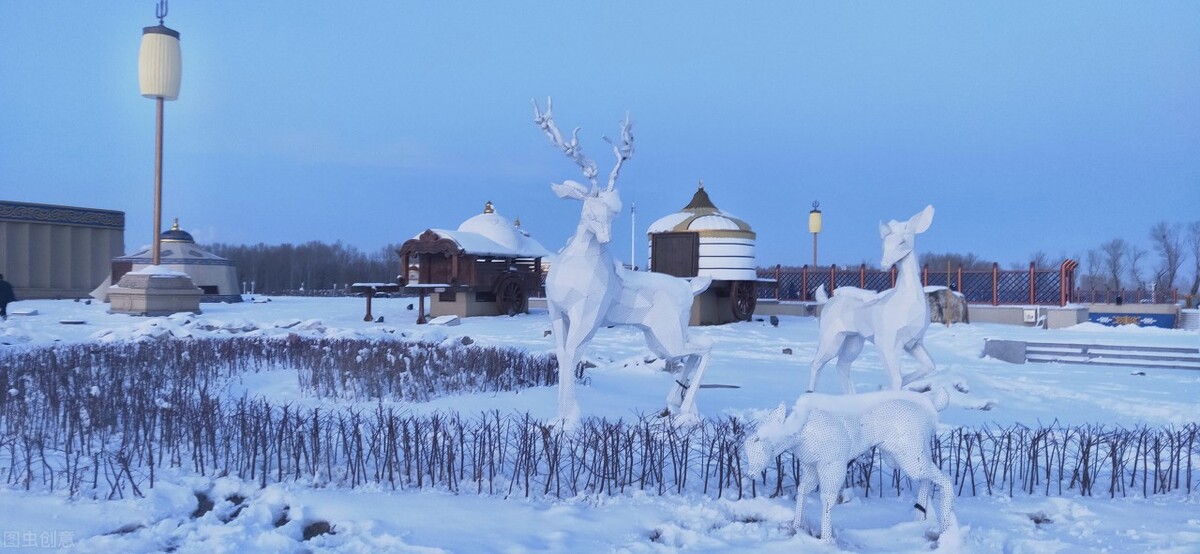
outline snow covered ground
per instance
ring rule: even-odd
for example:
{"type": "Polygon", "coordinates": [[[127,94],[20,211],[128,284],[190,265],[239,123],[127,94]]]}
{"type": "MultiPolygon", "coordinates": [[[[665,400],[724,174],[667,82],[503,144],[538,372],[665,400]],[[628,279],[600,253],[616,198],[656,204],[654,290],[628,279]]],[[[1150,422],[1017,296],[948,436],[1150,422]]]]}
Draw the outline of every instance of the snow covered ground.
{"type": "MultiPolygon", "coordinates": [[[[966,496],[955,499],[961,532],[932,542],[925,536],[932,523],[911,521],[911,497],[863,498],[852,493],[833,511],[836,546],[825,546],[807,534],[788,531],[793,501],[784,498],[731,500],[692,496],[586,496],[560,501],[516,499],[430,491],[352,490],[252,483],[168,472],[144,498],[98,501],[20,490],[0,489],[0,551],[36,551],[55,547],[84,552],[244,552],[329,551],[374,552],[673,552],[778,552],[799,550],[877,552],[962,551],[985,552],[1200,552],[1200,503],[1182,494],[1123,498],[1064,496],[966,496]],[[331,523],[335,532],[303,541],[304,527],[317,520],[331,523]],[[217,499],[215,507],[196,518],[197,491],[217,499]]],[[[951,406],[940,415],[942,427],[1047,423],[1176,426],[1200,421],[1200,372],[1065,364],[1011,364],[980,357],[985,338],[1200,347],[1198,333],[1160,329],[1106,328],[1090,323],[1059,331],[974,323],[929,329],[926,343],[939,368],[927,381],[951,392],[951,406]]],[[[415,326],[411,299],[375,299],[373,310],[385,323],[363,322],[363,299],[263,298],[257,303],[203,305],[203,315],[144,318],[107,314],[105,304],[64,301],[25,301],[10,305],[10,313],[36,310],[36,315],[15,315],[0,325],[0,348],[39,347],[58,341],[69,343],[103,342],[163,336],[308,335],[453,341],[469,335],[477,344],[510,346],[543,353],[554,349],[545,312],[513,317],[471,318],[454,327],[415,326]]],[[[716,344],[705,383],[737,386],[701,390],[697,403],[706,417],[753,416],[782,402],[791,404],[804,388],[817,336],[816,319],[783,316],[778,327],[759,321],[693,329],[716,344]]],[[[649,354],[638,332],[618,328],[601,330],[584,356],[598,367],[589,370],[590,383],[578,391],[583,414],[626,419],[661,409],[671,378],[649,354]]],[[[447,397],[403,408],[414,413],[441,411],[523,413],[550,420],[555,413],[555,390],[541,389],[447,397]]],[[[228,396],[249,395],[334,409],[348,402],[310,398],[302,392],[292,371],[246,374],[228,383],[228,396]]],[[[875,347],[867,345],[853,372],[860,391],[878,388],[886,381],[875,347]]],[[[822,375],[819,389],[834,394],[841,388],[831,366],[822,375]]],[[[820,516],[815,497],[809,499],[809,525],[820,516]]]]}

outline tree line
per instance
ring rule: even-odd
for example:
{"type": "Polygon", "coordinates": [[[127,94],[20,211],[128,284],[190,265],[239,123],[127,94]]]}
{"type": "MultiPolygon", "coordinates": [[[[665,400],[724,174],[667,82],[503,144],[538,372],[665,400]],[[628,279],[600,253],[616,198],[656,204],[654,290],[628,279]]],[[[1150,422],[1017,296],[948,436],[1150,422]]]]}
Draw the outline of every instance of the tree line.
{"type": "Polygon", "coordinates": [[[373,252],[364,252],[353,246],[338,241],[332,244],[316,241],[297,244],[268,245],[261,243],[253,245],[237,245],[220,243],[204,245],[206,250],[235,262],[239,283],[247,290],[262,294],[302,291],[330,291],[347,289],[348,285],[357,282],[395,282],[400,271],[399,244],[390,244],[373,252]]]}
{"type": "MultiPolygon", "coordinates": [[[[373,252],[365,252],[339,241],[332,244],[312,241],[303,244],[255,245],[210,244],[205,246],[209,251],[233,261],[237,269],[239,283],[244,283],[247,291],[266,293],[344,289],[353,282],[394,282],[401,269],[398,251],[401,244],[390,244],[373,252]]],[[[1188,223],[1157,222],[1148,232],[1150,250],[1122,238],[1114,238],[1075,257],[1080,263],[1077,286],[1083,290],[1131,290],[1153,286],[1158,290],[1179,289],[1180,293],[1194,296],[1200,293],[1200,220],[1188,223]]],[[[972,253],[922,253],[918,259],[921,265],[936,269],[949,266],[967,271],[990,270],[995,262],[972,253]]],[[[1009,264],[1009,269],[1026,269],[1030,263],[1040,269],[1053,269],[1069,256],[1064,254],[1057,257],[1039,251],[1031,254],[1028,260],[1009,264]]]]}

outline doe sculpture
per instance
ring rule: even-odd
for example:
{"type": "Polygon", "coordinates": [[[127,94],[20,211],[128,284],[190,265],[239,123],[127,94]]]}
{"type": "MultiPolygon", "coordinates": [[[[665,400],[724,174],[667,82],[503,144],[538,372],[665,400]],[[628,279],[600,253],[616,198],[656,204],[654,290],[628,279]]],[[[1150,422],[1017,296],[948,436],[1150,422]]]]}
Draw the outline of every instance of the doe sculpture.
{"type": "Polygon", "coordinates": [[[677,417],[696,417],[695,395],[708,360],[711,343],[687,335],[693,297],[707,289],[712,278],[695,278],[690,281],[660,273],[627,271],[608,251],[612,221],[622,208],[615,184],[622,165],[633,154],[633,138],[628,115],[622,123],[620,144],[610,141],[616,160],[605,189],[597,185],[597,164],[583,155],[578,142],[578,127],[567,142],[552,118],[552,100],[547,100],[546,112],[542,112],[534,101],[534,121],[561,150],[580,167],[591,187],[569,180],[551,186],[558,197],[582,202],[582,212],[576,232],[553,260],[545,282],[546,295],[559,368],[558,417],[566,426],[578,423],[580,412],[575,392],[575,371],[584,347],[601,327],[627,325],[641,330],[650,349],[669,365],[682,360],[682,374],[667,394],[667,414],[677,417]]]}
{"type": "Polygon", "coordinates": [[[822,510],[820,540],[833,543],[831,513],[844,483],[849,463],[874,448],[878,449],[884,462],[920,482],[916,506],[916,520],[925,519],[932,486],[936,486],[939,498],[938,513],[941,533],[958,525],[952,509],[953,484],[932,461],[931,438],[936,429],[938,414],[948,403],[948,395],[943,388],[931,393],[923,394],[907,390],[874,392],[851,396],[810,393],[801,396],[789,415],[782,403],[760,424],[744,444],[750,475],[758,475],[783,452],[790,451],[799,464],[800,471],[795,510],[792,526],[795,530],[804,529],[803,511],[806,496],[819,487],[822,510]]]}
{"type": "Polygon", "coordinates": [[[837,287],[832,298],[827,298],[823,286],[817,290],[817,301],[824,304],[820,312],[818,348],[810,368],[809,392],[814,391],[821,370],[835,355],[845,394],[853,394],[855,390],[850,374],[850,366],[861,352],[865,341],[871,341],[877,346],[887,372],[891,389],[898,389],[932,372],[936,366],[922,343],[930,321],[928,305],[920,277],[914,248],[915,236],[926,231],[932,222],[935,208],[929,206],[905,222],[894,221],[879,224],[883,246],[882,269],[887,269],[894,265],[898,268],[894,287],[878,293],[854,287],[837,287]],[[917,358],[922,368],[907,375],[901,375],[900,360],[902,350],[917,358]]]}

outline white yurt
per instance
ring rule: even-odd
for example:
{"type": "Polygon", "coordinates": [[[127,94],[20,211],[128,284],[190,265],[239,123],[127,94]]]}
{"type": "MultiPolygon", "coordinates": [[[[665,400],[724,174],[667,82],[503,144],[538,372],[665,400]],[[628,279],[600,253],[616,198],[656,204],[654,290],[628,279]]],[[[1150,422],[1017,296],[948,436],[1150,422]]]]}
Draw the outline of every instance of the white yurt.
{"type": "MultiPolygon", "coordinates": [[[[187,273],[195,285],[203,291],[201,302],[242,302],[236,269],[233,261],[203,250],[197,246],[191,234],[181,229],[176,218],[172,228],[160,234],[160,268],[187,273]]],[[[104,296],[110,283],[119,281],[125,273],[144,269],[152,264],[151,247],[148,246],[132,254],[112,259],[112,274],[109,281],[98,287],[92,295],[106,302],[104,296]]]]}
{"type": "Polygon", "coordinates": [[[747,222],[730,214],[723,212],[715,206],[700,180],[699,186],[689,203],[680,211],[660,218],[649,226],[649,270],[686,278],[701,276],[712,276],[713,284],[694,305],[692,323],[704,325],[750,320],[757,303],[755,284],[757,280],[755,249],[756,234],[747,222]]]}

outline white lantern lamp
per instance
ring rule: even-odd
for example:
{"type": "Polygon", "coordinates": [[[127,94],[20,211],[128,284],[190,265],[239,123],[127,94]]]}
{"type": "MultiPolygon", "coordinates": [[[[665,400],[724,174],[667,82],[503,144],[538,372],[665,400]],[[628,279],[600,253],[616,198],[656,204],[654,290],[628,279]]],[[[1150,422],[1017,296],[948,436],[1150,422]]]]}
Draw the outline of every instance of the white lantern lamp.
{"type": "Polygon", "coordinates": [[[162,186],[163,100],[177,100],[181,79],[181,53],[178,32],[163,25],[163,19],[167,14],[167,0],[161,0],[155,9],[160,25],[143,28],[143,36],[139,53],[139,81],[141,94],[145,97],[156,99],[156,138],[154,211],[152,249],[152,264],[158,266],[160,262],[161,208],[162,186]]]}

